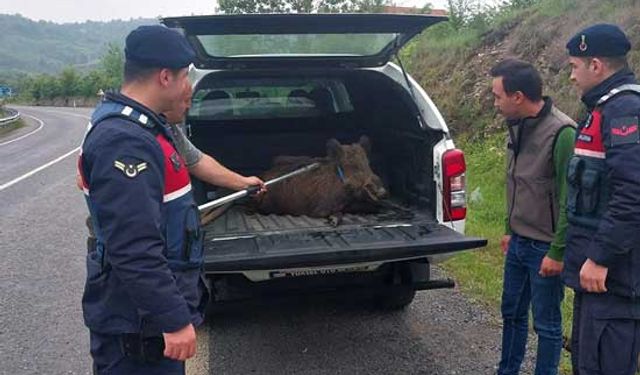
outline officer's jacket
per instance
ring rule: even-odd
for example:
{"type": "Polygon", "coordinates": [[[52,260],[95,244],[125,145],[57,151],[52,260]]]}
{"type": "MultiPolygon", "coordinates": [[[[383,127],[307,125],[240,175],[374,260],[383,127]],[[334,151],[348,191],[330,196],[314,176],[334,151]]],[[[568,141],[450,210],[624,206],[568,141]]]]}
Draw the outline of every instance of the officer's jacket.
{"type": "Polygon", "coordinates": [[[164,120],[142,105],[120,94],[109,94],[93,113],[91,123],[83,144],[78,166],[83,180],[84,190],[97,240],[97,246],[90,248],[87,257],[87,278],[82,302],[85,324],[93,331],[112,334],[142,332],[149,334],[172,332],[190,323],[201,324],[206,292],[201,276],[202,262],[202,234],[199,227],[199,215],[193,199],[188,171],[182,159],[175,149],[170,132],[164,120]]]}
{"type": "Polygon", "coordinates": [[[625,69],[615,74],[587,93],[582,99],[590,113],[585,121],[578,128],[574,155],[569,163],[568,178],[567,216],[569,221],[563,278],[570,287],[580,291],[579,272],[587,257],[600,265],[608,267],[606,286],[610,293],[626,297],[636,297],[640,291],[640,133],[639,129],[640,95],[631,91],[618,92],[617,88],[637,83],[632,72],[625,69]]]}

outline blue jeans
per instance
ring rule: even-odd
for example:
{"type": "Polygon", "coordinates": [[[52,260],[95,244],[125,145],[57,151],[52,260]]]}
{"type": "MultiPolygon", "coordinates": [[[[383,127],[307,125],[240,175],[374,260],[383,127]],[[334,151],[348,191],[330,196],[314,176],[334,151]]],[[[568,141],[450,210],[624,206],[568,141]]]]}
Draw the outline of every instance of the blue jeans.
{"type": "Polygon", "coordinates": [[[505,262],[502,301],[503,332],[501,361],[499,365],[498,374],[503,375],[518,374],[524,357],[528,333],[528,323],[529,305],[531,305],[533,315],[534,329],[538,336],[538,342],[535,375],[556,375],[562,347],[561,311],[560,306],[564,296],[564,287],[559,276],[543,277],[538,274],[543,259],[549,248],[549,243],[529,239],[514,234],[511,238],[505,262]]]}

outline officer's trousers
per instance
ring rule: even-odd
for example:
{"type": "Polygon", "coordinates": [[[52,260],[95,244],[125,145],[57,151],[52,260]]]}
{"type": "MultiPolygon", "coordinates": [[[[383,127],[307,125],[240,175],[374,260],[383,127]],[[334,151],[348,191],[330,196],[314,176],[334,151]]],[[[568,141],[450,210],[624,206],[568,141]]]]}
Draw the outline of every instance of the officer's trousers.
{"type": "Polygon", "coordinates": [[[638,358],[640,351],[640,319],[635,319],[628,314],[630,306],[620,306],[615,303],[615,299],[608,296],[588,293],[576,293],[575,307],[572,334],[572,364],[574,368],[573,375],[635,375],[638,368],[638,358]]]}
{"type": "Polygon", "coordinates": [[[122,343],[121,336],[117,335],[107,335],[94,332],[90,332],[90,345],[91,355],[93,359],[93,367],[94,375],[185,375],[185,367],[184,362],[165,359],[155,363],[145,363],[139,362],[125,356],[122,343]]]}

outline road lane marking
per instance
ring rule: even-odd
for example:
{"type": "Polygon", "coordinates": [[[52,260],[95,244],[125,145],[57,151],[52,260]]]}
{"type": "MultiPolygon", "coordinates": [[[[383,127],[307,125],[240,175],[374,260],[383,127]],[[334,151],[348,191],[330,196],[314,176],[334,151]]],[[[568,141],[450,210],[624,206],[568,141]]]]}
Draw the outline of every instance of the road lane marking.
{"type": "MultiPolygon", "coordinates": [[[[67,157],[75,153],[79,153],[81,147],[78,147],[65,154],[35,169],[23,175],[0,186],[0,192],[19,182],[49,167],[61,161],[67,157]]],[[[4,143],[0,143],[0,146],[11,143],[24,138],[28,136],[33,134],[39,130],[44,126],[44,122],[32,115],[22,114],[32,118],[40,122],[40,127],[34,131],[25,135],[10,141],[4,143]]],[[[42,111],[47,112],[52,112],[67,115],[76,116],[91,120],[89,116],[67,112],[46,110],[43,109],[42,111]]]]}
{"type": "Polygon", "coordinates": [[[0,142],[0,146],[3,146],[17,141],[25,138],[36,133],[41,130],[44,126],[44,122],[34,116],[22,113],[21,115],[25,116],[30,117],[39,122],[40,126],[38,128],[31,132],[25,135],[19,137],[15,139],[1,143],[0,142]]]}
{"type": "Polygon", "coordinates": [[[41,166],[23,175],[0,186],[0,192],[11,186],[49,167],[57,163],[71,155],[75,153],[76,155],[80,152],[80,147],[77,147],[69,152],[41,166]]]}
{"type": "Polygon", "coordinates": [[[68,115],[72,116],[79,117],[89,120],[91,119],[91,117],[86,115],[70,112],[61,111],[48,109],[41,109],[41,111],[46,112],[57,114],[68,115]]]}

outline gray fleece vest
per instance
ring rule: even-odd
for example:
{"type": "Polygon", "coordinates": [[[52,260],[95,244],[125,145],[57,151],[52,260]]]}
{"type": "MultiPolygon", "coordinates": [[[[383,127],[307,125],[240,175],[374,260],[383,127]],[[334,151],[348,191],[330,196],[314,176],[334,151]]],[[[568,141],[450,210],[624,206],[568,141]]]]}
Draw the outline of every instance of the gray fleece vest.
{"type": "Polygon", "coordinates": [[[548,101],[538,117],[524,119],[515,124],[510,125],[509,143],[507,149],[507,173],[506,180],[508,224],[512,232],[521,236],[550,243],[553,239],[558,218],[558,195],[555,179],[557,173],[566,173],[566,171],[556,171],[554,167],[553,153],[555,142],[561,130],[568,126],[576,127],[576,123],[570,118],[555,107],[548,101]]]}

